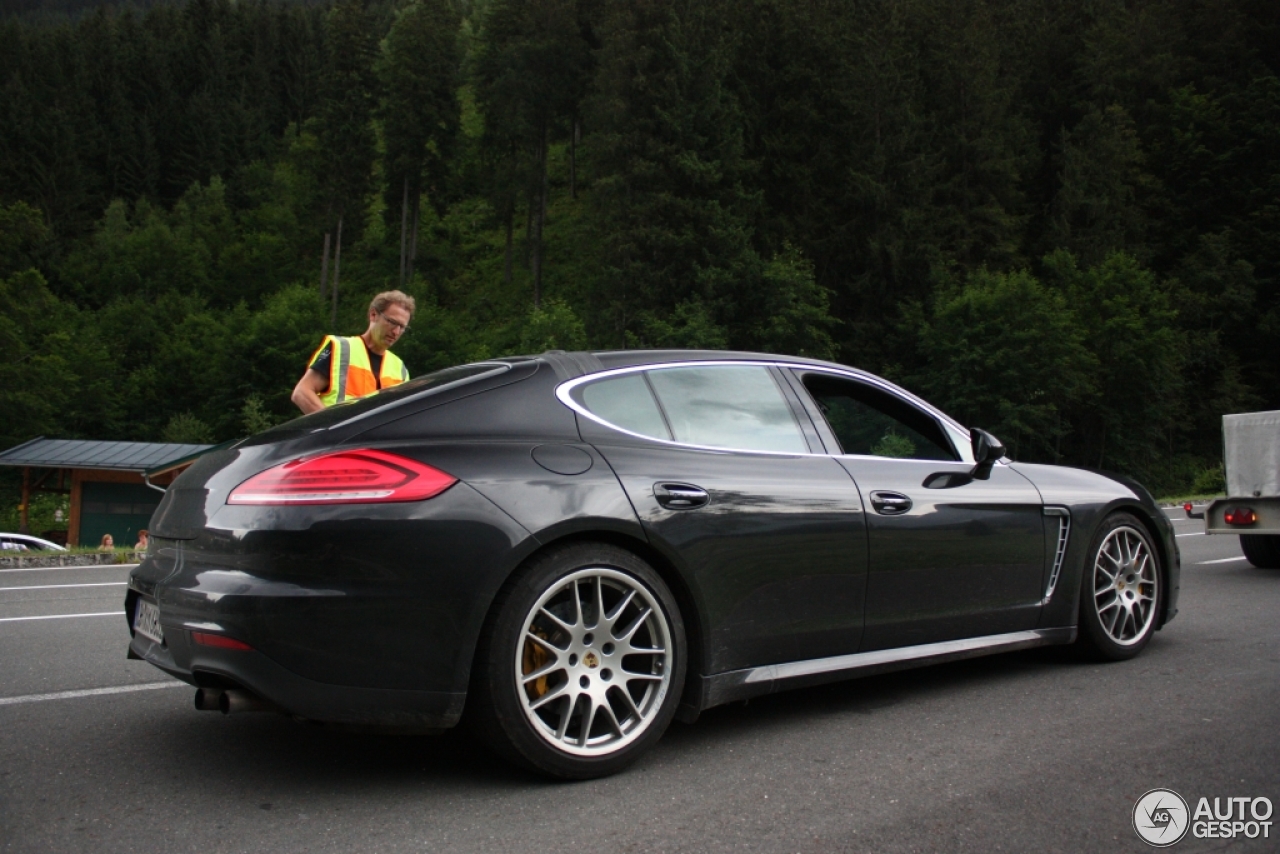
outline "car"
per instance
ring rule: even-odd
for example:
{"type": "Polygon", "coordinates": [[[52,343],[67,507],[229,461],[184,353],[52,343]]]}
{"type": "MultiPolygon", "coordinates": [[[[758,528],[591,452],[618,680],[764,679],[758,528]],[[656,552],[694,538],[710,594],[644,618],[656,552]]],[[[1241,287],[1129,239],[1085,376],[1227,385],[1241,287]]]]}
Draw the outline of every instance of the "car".
{"type": "Polygon", "coordinates": [[[0,550],[17,551],[67,551],[65,547],[56,543],[30,535],[13,533],[0,533],[0,550]]]}
{"type": "Polygon", "coordinates": [[[1094,659],[1123,660],[1138,654],[1177,612],[1180,560],[1171,524],[1145,489],[1123,476],[1011,460],[991,433],[966,428],[922,399],[873,374],[834,363],[780,355],[700,351],[557,352],[497,359],[441,370],[365,398],[297,419],[201,457],[169,487],[151,522],[151,549],[130,576],[125,608],[132,636],[128,653],[196,686],[196,708],[229,712],[270,708],[317,723],[441,730],[465,720],[488,746],[521,766],[558,778],[587,779],[620,771],[652,747],[675,717],[691,723],[704,709],[781,690],[956,659],[1053,644],[1072,644],[1094,659]]]}

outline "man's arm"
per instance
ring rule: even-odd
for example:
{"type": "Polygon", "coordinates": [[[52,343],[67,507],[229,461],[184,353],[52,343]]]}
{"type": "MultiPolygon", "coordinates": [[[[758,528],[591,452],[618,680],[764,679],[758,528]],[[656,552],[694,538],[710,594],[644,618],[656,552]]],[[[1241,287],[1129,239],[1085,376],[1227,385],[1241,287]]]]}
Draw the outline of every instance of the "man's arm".
{"type": "Polygon", "coordinates": [[[324,405],[319,396],[321,392],[325,391],[329,383],[329,377],[312,369],[308,368],[298,382],[291,395],[292,402],[306,415],[323,409],[324,405]]]}

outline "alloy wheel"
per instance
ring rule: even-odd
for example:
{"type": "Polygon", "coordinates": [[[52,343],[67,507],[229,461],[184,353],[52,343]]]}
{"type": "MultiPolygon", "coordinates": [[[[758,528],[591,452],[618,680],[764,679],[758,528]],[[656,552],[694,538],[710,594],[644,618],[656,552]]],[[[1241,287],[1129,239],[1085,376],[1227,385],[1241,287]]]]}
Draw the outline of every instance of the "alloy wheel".
{"type": "Polygon", "coordinates": [[[559,579],[529,610],[519,635],[514,676],[522,709],[537,734],[550,746],[578,756],[605,756],[623,748],[644,733],[657,716],[670,689],[674,669],[672,631],[661,606],[645,585],[626,573],[606,568],[585,568],[559,579]]]}
{"type": "Polygon", "coordinates": [[[1097,551],[1093,568],[1095,610],[1102,628],[1117,645],[1132,646],[1146,637],[1155,619],[1158,582],[1157,566],[1146,538],[1133,527],[1123,525],[1109,532],[1097,551]]]}

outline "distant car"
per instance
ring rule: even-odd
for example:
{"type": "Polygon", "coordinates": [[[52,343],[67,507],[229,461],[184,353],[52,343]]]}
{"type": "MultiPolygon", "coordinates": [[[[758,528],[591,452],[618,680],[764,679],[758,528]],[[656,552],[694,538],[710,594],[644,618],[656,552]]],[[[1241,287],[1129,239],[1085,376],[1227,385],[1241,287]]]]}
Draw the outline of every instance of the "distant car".
{"type": "Polygon", "coordinates": [[[709,707],[793,687],[1003,651],[1076,642],[1093,657],[1115,660],[1136,656],[1177,610],[1179,555],[1170,522],[1145,489],[1125,478],[1063,467],[1010,462],[992,435],[965,427],[915,396],[872,374],[828,362],[749,353],[637,350],[514,357],[445,369],[369,397],[303,417],[201,458],[169,487],[151,522],[151,551],[131,575],[124,609],[133,635],[128,653],[198,687],[196,708],[230,711],[269,707],[312,721],[446,728],[466,714],[497,753],[552,776],[586,779],[620,770],[654,744],[675,715],[688,722],[709,707]]]}
{"type": "Polygon", "coordinates": [[[0,550],[15,551],[67,551],[64,546],[34,536],[12,533],[0,533],[0,550]]]}

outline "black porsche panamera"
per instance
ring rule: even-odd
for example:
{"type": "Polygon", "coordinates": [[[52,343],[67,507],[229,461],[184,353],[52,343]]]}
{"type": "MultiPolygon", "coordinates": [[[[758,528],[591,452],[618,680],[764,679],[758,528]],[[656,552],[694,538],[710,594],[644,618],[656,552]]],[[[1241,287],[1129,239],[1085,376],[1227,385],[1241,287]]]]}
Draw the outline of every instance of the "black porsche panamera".
{"type": "Polygon", "coordinates": [[[547,353],[494,360],[439,371],[362,400],[306,416],[202,457],[171,486],[152,520],[149,553],[131,575],[125,608],[133,636],[128,653],[196,686],[198,709],[272,708],[311,721],[440,729],[466,718],[494,749],[516,762],[565,779],[601,776],[627,766],[658,739],[674,716],[690,721],[708,707],[783,689],[958,658],[1068,642],[1103,660],[1132,658],[1176,612],[1180,560],[1170,524],[1143,487],[1114,475],[1009,461],[994,436],[965,428],[925,402],[876,376],[832,363],[760,354],[690,351],[547,353]]]}

